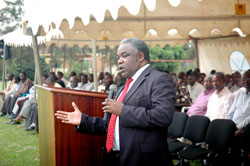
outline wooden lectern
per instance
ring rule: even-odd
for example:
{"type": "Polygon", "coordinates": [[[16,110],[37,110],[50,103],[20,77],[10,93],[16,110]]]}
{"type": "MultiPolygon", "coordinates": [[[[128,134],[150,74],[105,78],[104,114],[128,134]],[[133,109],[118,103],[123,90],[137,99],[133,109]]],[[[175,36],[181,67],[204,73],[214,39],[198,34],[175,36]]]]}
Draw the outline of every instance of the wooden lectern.
{"type": "Polygon", "coordinates": [[[107,96],[106,94],[86,91],[66,89],[64,88],[55,88],[45,87],[37,85],[38,103],[39,131],[40,159],[40,165],[43,166],[97,166],[101,165],[102,148],[104,144],[104,136],[99,136],[76,133],[75,126],[61,123],[54,115],[57,110],[61,110],[71,112],[74,110],[72,106],[72,102],[75,102],[79,109],[87,115],[92,116],[103,117],[103,113],[102,109],[103,105],[101,104],[107,96]]]}

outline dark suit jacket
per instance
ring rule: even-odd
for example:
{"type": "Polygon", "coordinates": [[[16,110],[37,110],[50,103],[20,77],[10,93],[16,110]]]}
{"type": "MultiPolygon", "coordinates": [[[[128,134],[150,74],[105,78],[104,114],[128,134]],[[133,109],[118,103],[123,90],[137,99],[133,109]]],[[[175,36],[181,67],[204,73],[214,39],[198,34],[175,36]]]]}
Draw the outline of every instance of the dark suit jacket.
{"type": "MultiPolygon", "coordinates": [[[[167,136],[167,128],[171,123],[174,110],[175,96],[175,86],[170,75],[160,72],[149,67],[148,66],[139,77],[128,92],[123,101],[124,105],[120,118],[119,128],[120,140],[120,160],[122,166],[158,166],[169,165],[167,155],[168,155],[167,136]]],[[[76,130],[83,133],[100,134],[106,134],[107,124],[108,122],[100,118],[90,117],[83,113],[80,127],[76,130]]],[[[118,97],[124,87],[122,87],[117,94],[118,97]]]]}

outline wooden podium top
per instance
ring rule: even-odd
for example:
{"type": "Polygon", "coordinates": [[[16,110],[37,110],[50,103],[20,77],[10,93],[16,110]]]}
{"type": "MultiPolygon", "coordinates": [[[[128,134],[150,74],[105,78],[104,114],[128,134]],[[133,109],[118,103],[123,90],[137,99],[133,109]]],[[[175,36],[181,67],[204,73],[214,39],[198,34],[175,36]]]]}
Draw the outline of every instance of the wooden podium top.
{"type": "Polygon", "coordinates": [[[70,94],[82,96],[94,97],[103,98],[107,98],[108,96],[108,95],[104,93],[96,92],[81,90],[77,90],[65,88],[64,88],[48,87],[39,85],[36,85],[35,84],[36,88],[41,88],[51,92],[58,93],[70,94]]]}

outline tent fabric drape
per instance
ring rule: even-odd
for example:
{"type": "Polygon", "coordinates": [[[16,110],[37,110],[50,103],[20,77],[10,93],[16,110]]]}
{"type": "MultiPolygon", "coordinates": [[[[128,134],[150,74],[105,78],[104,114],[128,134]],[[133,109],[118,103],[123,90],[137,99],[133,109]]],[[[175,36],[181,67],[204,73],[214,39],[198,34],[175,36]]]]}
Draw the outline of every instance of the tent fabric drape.
{"type": "Polygon", "coordinates": [[[243,38],[239,37],[233,37],[229,38],[213,39],[199,40],[198,43],[199,61],[201,72],[206,72],[204,73],[209,74],[212,69],[216,69],[214,70],[219,71],[229,74],[233,73],[232,72],[230,65],[230,58],[231,54],[235,51],[238,51],[242,53],[248,61],[249,63],[250,57],[250,37],[243,38]]]}

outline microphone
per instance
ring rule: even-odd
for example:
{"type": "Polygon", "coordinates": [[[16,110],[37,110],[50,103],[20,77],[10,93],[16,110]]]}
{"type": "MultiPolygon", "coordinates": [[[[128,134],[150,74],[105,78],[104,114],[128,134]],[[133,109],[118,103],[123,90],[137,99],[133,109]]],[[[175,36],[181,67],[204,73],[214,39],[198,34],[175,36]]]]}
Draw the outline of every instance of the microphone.
{"type": "MultiPolygon", "coordinates": [[[[114,84],[112,84],[111,86],[110,84],[109,91],[108,99],[113,99],[117,91],[117,86],[114,84]]],[[[104,114],[103,120],[107,120],[108,119],[108,115],[111,114],[106,112],[104,114]]]]}

